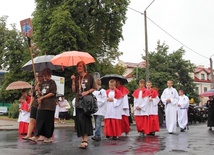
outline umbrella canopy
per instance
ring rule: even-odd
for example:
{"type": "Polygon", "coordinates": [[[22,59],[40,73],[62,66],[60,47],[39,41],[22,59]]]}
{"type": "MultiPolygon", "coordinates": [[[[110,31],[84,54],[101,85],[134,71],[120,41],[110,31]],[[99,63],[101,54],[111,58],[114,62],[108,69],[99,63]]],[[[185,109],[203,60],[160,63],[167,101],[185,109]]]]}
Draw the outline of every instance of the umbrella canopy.
{"type": "Polygon", "coordinates": [[[27,89],[32,87],[28,82],[22,81],[15,81],[17,82],[13,82],[8,85],[6,89],[7,90],[12,90],[23,89],[27,89]]]}
{"type": "MultiPolygon", "coordinates": [[[[34,61],[35,71],[38,72],[39,72],[46,68],[51,68],[49,69],[53,70],[61,69],[61,66],[57,66],[52,64],[50,61],[53,57],[54,58],[55,55],[42,55],[44,56],[39,56],[34,58],[33,61],[34,61]]],[[[31,71],[33,70],[32,64],[32,60],[29,60],[26,64],[22,66],[23,71],[24,70],[31,71]]]]}
{"type": "Polygon", "coordinates": [[[73,66],[78,65],[76,64],[80,61],[83,61],[85,64],[94,63],[95,61],[93,57],[88,53],[87,52],[71,51],[67,51],[65,52],[64,52],[60,54],[55,56],[51,61],[52,64],[56,65],[67,66],[65,67],[73,66]]]}
{"type": "Polygon", "coordinates": [[[106,75],[102,77],[101,76],[101,81],[102,85],[108,85],[109,84],[109,80],[114,79],[119,79],[122,85],[126,84],[127,83],[128,83],[127,79],[123,76],[122,75],[114,74],[108,74],[106,75]]]}
{"type": "Polygon", "coordinates": [[[200,94],[199,96],[202,97],[207,97],[214,96],[214,89],[210,89],[212,90],[209,90],[205,92],[200,94]]]}

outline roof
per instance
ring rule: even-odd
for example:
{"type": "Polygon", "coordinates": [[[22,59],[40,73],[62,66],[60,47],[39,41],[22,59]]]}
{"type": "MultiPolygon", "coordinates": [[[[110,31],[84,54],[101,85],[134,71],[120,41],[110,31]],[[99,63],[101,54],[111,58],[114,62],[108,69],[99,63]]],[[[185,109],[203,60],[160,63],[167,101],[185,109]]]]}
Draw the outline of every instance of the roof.
{"type": "Polygon", "coordinates": [[[194,73],[198,73],[202,71],[204,71],[208,74],[210,74],[211,70],[210,68],[206,68],[202,67],[199,66],[199,67],[194,68],[194,73]]]}
{"type": "Polygon", "coordinates": [[[139,63],[125,62],[124,63],[127,67],[128,68],[138,68],[136,67],[141,68],[145,68],[146,66],[146,61],[143,61],[139,63]]]}
{"type": "Polygon", "coordinates": [[[194,78],[194,82],[198,82],[209,83],[212,81],[208,79],[206,80],[204,80],[197,78],[195,75],[194,78]]]}

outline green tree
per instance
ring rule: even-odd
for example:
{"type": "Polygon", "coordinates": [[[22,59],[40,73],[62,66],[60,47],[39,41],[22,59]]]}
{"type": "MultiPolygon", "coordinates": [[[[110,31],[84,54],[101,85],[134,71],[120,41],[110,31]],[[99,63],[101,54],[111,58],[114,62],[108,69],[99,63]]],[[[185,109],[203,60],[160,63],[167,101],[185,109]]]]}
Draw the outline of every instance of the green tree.
{"type": "Polygon", "coordinates": [[[0,47],[1,51],[0,56],[0,67],[1,69],[5,69],[8,71],[5,75],[4,78],[4,82],[0,91],[0,96],[1,100],[7,101],[11,102],[18,98],[19,94],[20,95],[19,91],[6,91],[5,89],[9,84],[10,83],[19,80],[28,81],[32,78],[29,73],[28,75],[26,72],[22,71],[21,70],[22,65],[28,60],[30,59],[30,55],[24,38],[20,32],[15,28],[15,25],[11,25],[12,29],[11,30],[6,27],[7,16],[6,18],[5,16],[0,18],[0,47]]]}
{"type": "Polygon", "coordinates": [[[86,51],[93,55],[97,60],[101,60],[104,58],[111,58],[115,59],[120,54],[117,50],[119,42],[122,37],[122,27],[125,22],[126,17],[125,16],[127,8],[129,1],[125,0],[115,1],[113,2],[110,0],[103,1],[99,0],[96,1],[92,0],[69,0],[65,1],[49,0],[42,1],[40,0],[36,0],[37,6],[34,13],[33,23],[34,31],[34,40],[37,44],[40,49],[45,53],[50,54],[58,54],[64,51],[73,50],[86,51]]]}
{"type": "MultiPolygon", "coordinates": [[[[88,72],[99,72],[101,76],[111,73],[119,73],[123,72],[121,67],[118,72],[118,66],[113,66],[112,64],[122,53],[118,51],[118,46],[119,42],[122,38],[122,26],[124,25],[126,18],[125,16],[129,2],[129,0],[112,1],[110,0],[103,1],[99,0],[69,0],[65,1],[51,0],[36,0],[36,8],[33,14],[34,18],[32,19],[34,32],[33,40],[37,45],[42,52],[42,54],[53,54],[55,55],[63,52],[72,50],[83,51],[89,52],[96,60],[96,63],[88,65],[88,72]]],[[[66,92],[70,94],[70,78],[71,74],[76,72],[74,67],[71,67],[64,70],[64,72],[58,71],[54,71],[54,74],[64,76],[66,79],[66,92]]]]}
{"type": "MultiPolygon", "coordinates": [[[[190,75],[194,70],[194,65],[188,60],[184,60],[183,57],[184,53],[185,55],[185,51],[183,48],[179,48],[179,49],[171,53],[169,53],[169,48],[165,43],[161,44],[158,40],[156,51],[150,53],[149,56],[150,79],[150,81],[152,81],[154,87],[157,87],[159,90],[159,94],[161,95],[163,91],[167,86],[166,84],[168,79],[169,80],[173,80],[174,82],[174,86],[177,90],[182,89],[184,90],[187,95],[188,93],[190,98],[194,98],[197,102],[198,100],[198,94],[196,94],[195,90],[194,92],[195,86],[194,82],[190,75]]],[[[144,67],[143,69],[139,69],[139,78],[141,78],[145,79],[146,75],[146,70],[144,67]]],[[[135,75],[136,70],[133,74],[135,75]]]]}

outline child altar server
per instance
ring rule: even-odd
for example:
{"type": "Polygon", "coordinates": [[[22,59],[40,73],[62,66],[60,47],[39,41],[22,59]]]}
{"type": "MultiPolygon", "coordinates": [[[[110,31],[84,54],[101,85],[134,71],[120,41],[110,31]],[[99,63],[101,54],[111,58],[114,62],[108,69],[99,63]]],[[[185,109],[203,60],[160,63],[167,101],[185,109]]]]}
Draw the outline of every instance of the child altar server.
{"type": "Polygon", "coordinates": [[[25,96],[21,96],[19,100],[19,101],[21,104],[19,111],[20,112],[19,115],[18,119],[19,125],[19,129],[18,133],[24,135],[22,134],[27,134],[28,130],[28,127],[30,119],[29,105],[26,100],[26,97],[25,96]]]}
{"type": "Polygon", "coordinates": [[[149,122],[149,113],[148,109],[149,99],[149,93],[148,91],[145,87],[145,82],[142,78],[139,82],[139,88],[135,90],[133,94],[132,94],[134,98],[134,116],[136,124],[137,130],[140,134],[141,135],[148,134],[150,133],[149,122]]]}
{"type": "Polygon", "coordinates": [[[106,90],[107,99],[106,108],[106,112],[104,116],[104,133],[107,139],[108,138],[112,138],[113,140],[117,140],[120,135],[121,137],[121,132],[122,132],[121,128],[122,112],[122,108],[121,103],[122,105],[122,94],[116,87],[116,81],[113,79],[112,78],[109,82],[109,88],[110,89],[106,90]]]}
{"type": "Polygon", "coordinates": [[[148,107],[149,105],[149,121],[150,131],[149,135],[155,135],[155,131],[156,132],[160,131],[159,123],[158,110],[158,103],[160,102],[160,98],[158,96],[158,92],[156,90],[152,88],[152,82],[148,81],[147,83],[146,81],[146,85],[148,92],[149,90],[149,102],[148,107]]]}

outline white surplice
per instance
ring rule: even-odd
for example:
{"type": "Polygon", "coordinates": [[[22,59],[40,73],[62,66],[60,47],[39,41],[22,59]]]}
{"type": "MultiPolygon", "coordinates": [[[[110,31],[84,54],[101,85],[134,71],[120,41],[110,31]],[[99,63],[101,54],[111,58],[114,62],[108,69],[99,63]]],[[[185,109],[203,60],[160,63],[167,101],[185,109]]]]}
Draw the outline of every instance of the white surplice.
{"type": "Polygon", "coordinates": [[[93,93],[93,95],[95,95],[97,99],[98,111],[94,114],[92,115],[99,115],[104,116],[106,111],[106,100],[107,98],[106,91],[105,89],[101,89],[99,90],[95,90],[93,93]]]}
{"type": "Polygon", "coordinates": [[[140,90],[139,93],[138,98],[134,98],[134,116],[148,116],[149,114],[148,105],[149,101],[149,97],[147,96],[143,98],[142,97],[142,90],[140,90]],[[142,109],[138,110],[136,108],[137,106],[141,108],[142,109]]]}
{"type": "Polygon", "coordinates": [[[122,119],[122,105],[121,107],[122,102],[122,98],[118,99],[114,98],[115,94],[114,90],[110,90],[109,95],[108,93],[108,98],[113,98],[113,102],[108,102],[107,100],[106,105],[106,112],[104,116],[105,119],[109,118],[122,119]]]}
{"type": "Polygon", "coordinates": [[[165,106],[165,115],[166,127],[168,131],[168,132],[172,133],[170,132],[176,132],[177,116],[177,105],[179,97],[177,90],[175,88],[171,87],[172,88],[168,88],[164,89],[163,94],[162,92],[161,99],[162,101],[165,106]],[[166,103],[166,100],[169,99],[172,101],[170,103],[166,103]]]}
{"type": "Polygon", "coordinates": [[[149,107],[148,106],[149,114],[150,115],[158,115],[158,104],[160,101],[160,99],[157,95],[154,99],[153,97],[151,102],[150,100],[148,105],[149,107]]]}
{"type": "Polygon", "coordinates": [[[20,110],[22,111],[20,112],[18,118],[18,122],[22,122],[29,123],[30,121],[30,112],[24,110],[20,110]]]}
{"type": "Polygon", "coordinates": [[[189,106],[189,98],[185,95],[181,95],[183,96],[179,96],[179,99],[178,104],[182,105],[179,107],[178,108],[178,123],[180,128],[184,129],[188,123],[188,115],[187,111],[189,106]]]}
{"type": "Polygon", "coordinates": [[[125,95],[122,99],[122,104],[121,105],[123,110],[122,111],[122,115],[129,116],[130,116],[129,109],[128,95],[125,95]]]}

